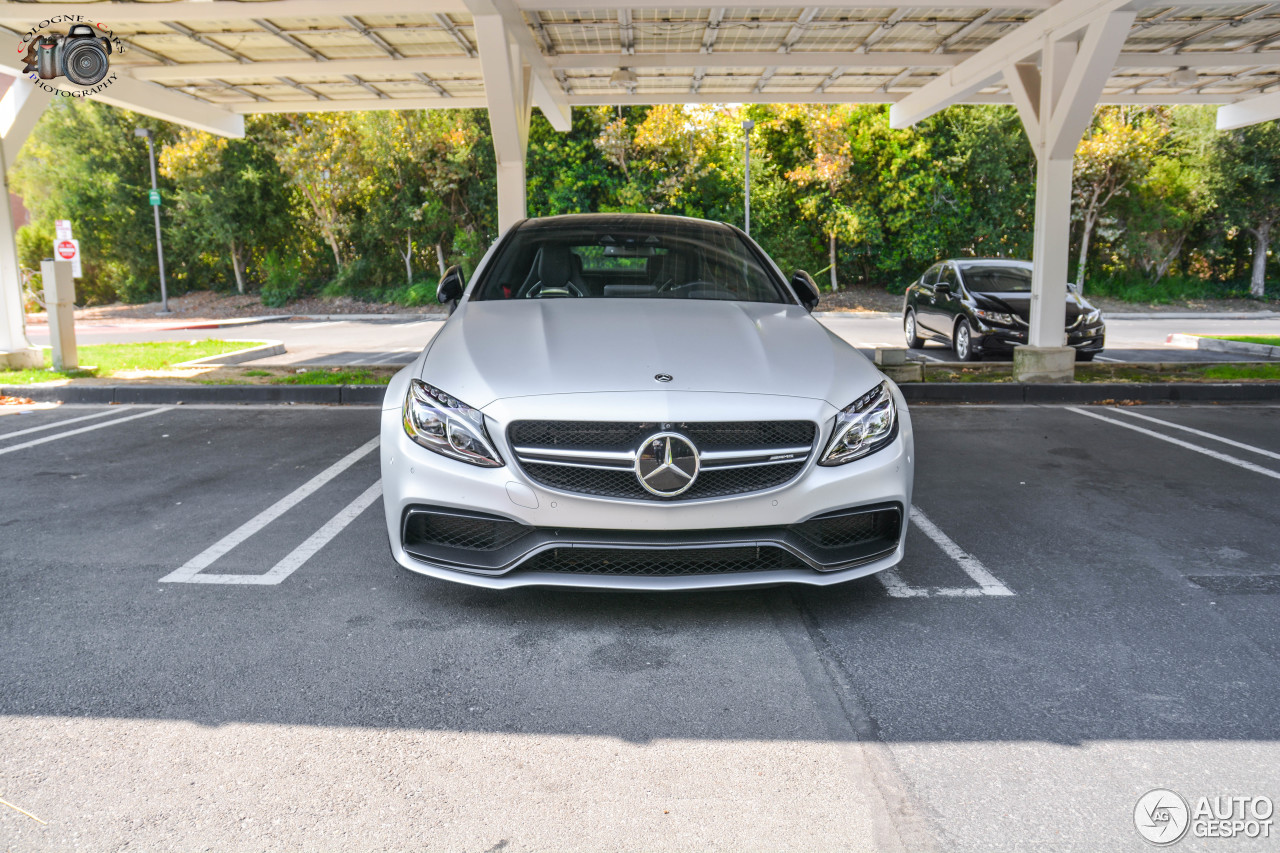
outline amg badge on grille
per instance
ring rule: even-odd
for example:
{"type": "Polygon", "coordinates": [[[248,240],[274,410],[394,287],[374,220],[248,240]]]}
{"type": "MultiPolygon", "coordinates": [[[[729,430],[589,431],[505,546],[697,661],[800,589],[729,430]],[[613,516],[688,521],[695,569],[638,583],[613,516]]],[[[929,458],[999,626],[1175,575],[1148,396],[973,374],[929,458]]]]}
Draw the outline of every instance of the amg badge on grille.
{"type": "Polygon", "coordinates": [[[690,440],[680,434],[664,432],[652,435],[644,441],[637,454],[635,469],[637,478],[641,486],[652,494],[662,497],[673,497],[686,491],[693,485],[700,468],[699,453],[690,440]]]}

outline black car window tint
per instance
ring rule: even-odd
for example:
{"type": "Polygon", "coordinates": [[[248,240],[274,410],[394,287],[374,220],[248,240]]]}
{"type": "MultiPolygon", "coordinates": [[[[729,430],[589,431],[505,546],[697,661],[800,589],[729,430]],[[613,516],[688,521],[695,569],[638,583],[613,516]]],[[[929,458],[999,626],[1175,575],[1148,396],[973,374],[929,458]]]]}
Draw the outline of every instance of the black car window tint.
{"type": "Polygon", "coordinates": [[[931,286],[936,283],[941,265],[935,265],[927,270],[922,279],[922,283],[925,285],[931,286]]]}
{"type": "Polygon", "coordinates": [[[950,265],[946,265],[943,270],[940,282],[950,285],[953,291],[958,290],[959,285],[957,275],[954,267],[950,265]]]}

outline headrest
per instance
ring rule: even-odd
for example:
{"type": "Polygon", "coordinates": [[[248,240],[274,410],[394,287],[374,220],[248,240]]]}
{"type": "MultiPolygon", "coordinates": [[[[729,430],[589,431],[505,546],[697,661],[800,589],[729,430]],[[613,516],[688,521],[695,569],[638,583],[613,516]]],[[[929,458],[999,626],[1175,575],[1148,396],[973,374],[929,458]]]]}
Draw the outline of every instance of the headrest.
{"type": "Polygon", "coordinates": [[[571,281],[572,273],[571,254],[567,246],[548,245],[543,247],[539,264],[539,278],[544,286],[553,287],[562,287],[571,281]]]}

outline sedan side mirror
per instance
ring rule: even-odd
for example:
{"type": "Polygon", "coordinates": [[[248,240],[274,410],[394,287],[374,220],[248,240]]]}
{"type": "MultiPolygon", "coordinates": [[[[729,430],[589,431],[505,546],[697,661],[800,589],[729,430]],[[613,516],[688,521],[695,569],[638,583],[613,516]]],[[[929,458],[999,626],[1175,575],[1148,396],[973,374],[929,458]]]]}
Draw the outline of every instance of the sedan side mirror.
{"type": "Polygon", "coordinates": [[[790,284],[794,292],[800,301],[808,311],[812,312],[819,303],[820,293],[818,288],[811,275],[803,270],[798,270],[793,274],[790,284]]]}
{"type": "Polygon", "coordinates": [[[437,297],[440,303],[449,305],[449,313],[456,309],[458,301],[463,294],[465,287],[461,266],[453,265],[446,270],[437,288],[437,297]]]}
{"type": "Polygon", "coordinates": [[[949,295],[952,291],[951,286],[947,283],[940,282],[934,285],[935,295],[949,295]]]}
{"type": "Polygon", "coordinates": [[[1068,282],[1066,286],[1068,292],[1073,293],[1079,293],[1079,289],[1075,283],[1068,282]]]}

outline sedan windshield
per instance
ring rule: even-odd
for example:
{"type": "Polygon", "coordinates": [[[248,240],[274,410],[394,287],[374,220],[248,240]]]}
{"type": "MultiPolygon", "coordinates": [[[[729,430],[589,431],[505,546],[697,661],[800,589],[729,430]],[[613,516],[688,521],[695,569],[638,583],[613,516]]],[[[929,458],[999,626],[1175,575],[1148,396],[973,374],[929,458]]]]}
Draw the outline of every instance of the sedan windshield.
{"type": "Polygon", "coordinates": [[[789,303],[781,284],[753,249],[736,232],[722,225],[656,217],[650,222],[629,218],[617,221],[566,223],[562,225],[535,224],[519,228],[499,249],[476,286],[472,300],[575,298],[638,298],[728,300],[752,302],[789,303]]]}
{"type": "Polygon", "coordinates": [[[1030,292],[1032,288],[1032,279],[1031,270],[1027,268],[1001,265],[986,266],[976,265],[962,267],[964,280],[970,291],[976,292],[995,293],[1030,292]]]}

